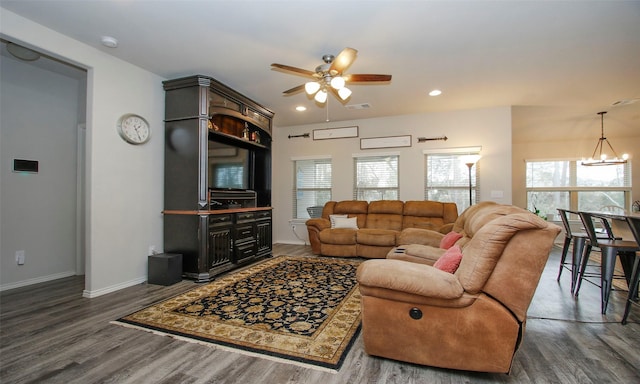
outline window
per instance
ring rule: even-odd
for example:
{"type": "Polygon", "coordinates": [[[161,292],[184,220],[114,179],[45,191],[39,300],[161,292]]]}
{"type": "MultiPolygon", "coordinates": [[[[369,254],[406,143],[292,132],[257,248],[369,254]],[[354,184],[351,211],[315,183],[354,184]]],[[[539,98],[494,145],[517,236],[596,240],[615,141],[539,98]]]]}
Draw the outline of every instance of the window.
{"type": "Polygon", "coordinates": [[[311,218],[309,211],[314,211],[309,207],[323,207],[326,202],[331,200],[332,174],[332,166],[330,158],[321,158],[317,159],[300,159],[294,160],[294,172],[293,211],[296,218],[311,218]]]}
{"type": "Polygon", "coordinates": [[[625,164],[602,166],[581,166],[577,160],[553,160],[549,161],[537,160],[527,160],[526,168],[527,209],[532,211],[539,210],[541,215],[555,214],[558,207],[575,210],[598,211],[608,206],[615,206],[626,208],[631,198],[631,168],[630,163],[625,164]]]}
{"type": "MultiPolygon", "coordinates": [[[[470,154],[479,155],[479,148],[476,147],[468,149],[441,150],[446,153],[425,153],[425,199],[428,200],[446,202],[455,202],[460,213],[469,207],[470,194],[469,187],[469,168],[464,161],[464,157],[470,154]]],[[[478,173],[479,162],[471,167],[471,199],[474,203],[478,201],[479,189],[479,182],[478,173]]]]}
{"type": "Polygon", "coordinates": [[[399,199],[398,169],[399,155],[376,155],[378,156],[355,157],[354,160],[354,199],[359,200],[371,201],[380,200],[395,200],[399,199]]]}

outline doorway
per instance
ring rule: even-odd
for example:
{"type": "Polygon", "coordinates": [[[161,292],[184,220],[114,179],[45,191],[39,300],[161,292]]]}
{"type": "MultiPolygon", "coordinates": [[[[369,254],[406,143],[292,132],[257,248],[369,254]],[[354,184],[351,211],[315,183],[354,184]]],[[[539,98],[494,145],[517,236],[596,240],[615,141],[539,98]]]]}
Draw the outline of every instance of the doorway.
{"type": "Polygon", "coordinates": [[[86,256],[85,193],[87,71],[81,68],[27,48],[28,57],[15,56],[14,43],[2,39],[0,57],[1,83],[0,158],[2,181],[0,185],[0,205],[2,234],[0,238],[1,260],[0,291],[75,275],[85,275],[86,256]],[[16,159],[38,163],[37,172],[19,172],[11,166],[16,159]],[[21,265],[14,256],[21,253],[25,256],[21,265]]]}

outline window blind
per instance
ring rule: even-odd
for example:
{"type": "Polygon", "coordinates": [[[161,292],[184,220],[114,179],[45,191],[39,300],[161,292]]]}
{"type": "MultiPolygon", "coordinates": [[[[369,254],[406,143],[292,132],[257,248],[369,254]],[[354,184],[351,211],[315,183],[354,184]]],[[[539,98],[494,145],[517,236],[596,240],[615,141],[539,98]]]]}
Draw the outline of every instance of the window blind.
{"type": "Polygon", "coordinates": [[[326,202],[331,200],[332,176],[332,167],[331,158],[322,158],[320,159],[304,159],[294,160],[294,176],[293,205],[293,210],[295,218],[310,218],[310,213],[308,208],[313,207],[323,206],[326,202]]]}
{"type": "MultiPolygon", "coordinates": [[[[443,153],[425,153],[425,199],[429,200],[449,202],[455,202],[460,213],[469,206],[469,167],[463,162],[462,157],[471,154],[478,154],[478,152],[471,152],[466,151],[458,153],[450,151],[443,153]]],[[[477,203],[479,192],[479,161],[471,169],[471,187],[472,201],[477,203]]]]}
{"type": "Polygon", "coordinates": [[[364,156],[354,157],[354,199],[370,201],[379,200],[395,200],[399,199],[399,176],[398,172],[399,168],[399,155],[379,155],[377,156],[364,156]]]}

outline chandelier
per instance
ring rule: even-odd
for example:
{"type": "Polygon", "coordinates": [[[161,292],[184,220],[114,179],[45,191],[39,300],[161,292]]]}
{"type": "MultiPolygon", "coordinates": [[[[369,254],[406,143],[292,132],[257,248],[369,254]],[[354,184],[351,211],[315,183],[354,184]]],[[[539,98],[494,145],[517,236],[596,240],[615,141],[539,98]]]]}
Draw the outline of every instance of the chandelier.
{"type": "Polygon", "coordinates": [[[589,159],[581,161],[581,165],[588,166],[601,166],[621,164],[627,163],[628,154],[624,153],[620,159],[617,154],[607,139],[604,135],[604,115],[608,112],[605,111],[597,113],[601,116],[601,136],[598,141],[592,155],[589,159]],[[603,153],[603,148],[605,143],[612,153],[614,157],[609,159],[606,154],[607,153],[603,153]]]}

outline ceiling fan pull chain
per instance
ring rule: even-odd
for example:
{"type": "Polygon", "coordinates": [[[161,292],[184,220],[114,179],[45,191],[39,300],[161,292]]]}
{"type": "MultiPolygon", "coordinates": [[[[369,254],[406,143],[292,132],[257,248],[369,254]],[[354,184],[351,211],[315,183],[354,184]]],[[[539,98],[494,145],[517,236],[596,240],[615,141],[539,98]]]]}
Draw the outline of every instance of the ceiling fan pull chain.
{"type": "Polygon", "coordinates": [[[327,122],[331,121],[329,119],[329,100],[327,100],[326,107],[326,122],[327,122]]]}

